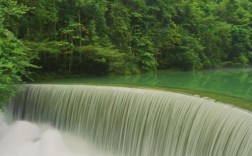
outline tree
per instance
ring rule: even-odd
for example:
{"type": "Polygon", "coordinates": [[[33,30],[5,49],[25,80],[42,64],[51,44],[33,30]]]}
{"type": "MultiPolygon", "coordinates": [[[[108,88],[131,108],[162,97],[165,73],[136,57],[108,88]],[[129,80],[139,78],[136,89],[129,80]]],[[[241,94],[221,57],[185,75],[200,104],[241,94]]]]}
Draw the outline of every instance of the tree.
{"type": "Polygon", "coordinates": [[[73,74],[92,73],[91,64],[98,72],[100,67],[104,70],[100,73],[107,74],[111,73],[122,74],[135,74],[148,71],[153,71],[157,69],[166,69],[175,68],[179,70],[197,70],[211,68],[220,68],[228,65],[243,66],[247,66],[252,63],[251,22],[252,12],[251,8],[252,4],[250,0],[222,0],[214,1],[206,0],[202,1],[198,0],[191,1],[173,0],[78,0],[70,0],[9,0],[1,2],[4,13],[4,27],[16,35],[26,46],[30,48],[29,52],[39,56],[39,60],[34,61],[35,64],[42,67],[39,73],[55,73],[71,75],[73,74]],[[109,60],[108,54],[112,55],[109,60]]]}
{"type": "Polygon", "coordinates": [[[8,25],[6,21],[6,19],[10,18],[10,16],[13,17],[18,18],[24,14],[27,9],[26,7],[20,7],[15,0],[9,0],[7,1],[1,1],[0,4],[0,103],[4,102],[6,100],[12,96],[15,92],[15,88],[14,84],[19,83],[22,81],[22,77],[24,77],[28,78],[29,72],[27,72],[27,68],[34,67],[36,67],[29,63],[34,57],[34,55],[30,54],[27,53],[27,48],[17,39],[16,38],[13,33],[8,30],[8,25]]]}

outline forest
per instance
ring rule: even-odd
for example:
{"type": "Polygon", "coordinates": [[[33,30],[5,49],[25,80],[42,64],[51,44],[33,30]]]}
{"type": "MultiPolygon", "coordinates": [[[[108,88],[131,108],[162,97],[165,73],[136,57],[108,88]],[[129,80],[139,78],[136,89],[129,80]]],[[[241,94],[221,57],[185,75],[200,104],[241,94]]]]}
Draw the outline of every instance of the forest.
{"type": "Polygon", "coordinates": [[[0,0],[0,102],[14,94],[14,84],[24,81],[28,81],[52,74],[59,76],[78,75],[137,74],[150,71],[169,69],[178,70],[196,70],[227,67],[249,67],[252,63],[252,2],[247,0],[135,0],[0,0]]]}

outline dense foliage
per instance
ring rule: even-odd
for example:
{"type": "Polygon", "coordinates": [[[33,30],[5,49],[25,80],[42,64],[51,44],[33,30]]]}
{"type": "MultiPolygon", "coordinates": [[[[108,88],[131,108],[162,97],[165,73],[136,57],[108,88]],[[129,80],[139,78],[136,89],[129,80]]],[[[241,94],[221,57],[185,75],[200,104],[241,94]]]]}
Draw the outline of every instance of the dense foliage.
{"type": "Polygon", "coordinates": [[[186,70],[209,68],[219,68],[223,66],[248,66],[252,61],[252,45],[251,41],[252,31],[251,27],[252,23],[252,2],[249,0],[220,0],[216,1],[206,0],[183,1],[179,0],[89,0],[19,0],[18,2],[30,8],[27,12],[24,17],[19,19],[13,18],[8,18],[8,28],[29,47],[34,54],[39,56],[40,59],[34,63],[42,67],[42,72],[73,73],[80,73],[105,74],[109,72],[114,73],[128,74],[159,69],[167,69],[172,68],[186,70]]]}
{"type": "Polygon", "coordinates": [[[23,44],[23,43],[18,40],[7,28],[8,22],[10,22],[6,19],[9,19],[19,18],[29,9],[25,6],[21,6],[14,1],[1,1],[0,4],[0,109],[1,107],[1,103],[12,95],[14,94],[14,88],[13,84],[17,83],[21,81],[21,77],[27,77],[29,74],[26,69],[32,67],[36,67],[28,63],[34,58],[34,54],[31,54],[27,53],[27,49],[23,44]]]}

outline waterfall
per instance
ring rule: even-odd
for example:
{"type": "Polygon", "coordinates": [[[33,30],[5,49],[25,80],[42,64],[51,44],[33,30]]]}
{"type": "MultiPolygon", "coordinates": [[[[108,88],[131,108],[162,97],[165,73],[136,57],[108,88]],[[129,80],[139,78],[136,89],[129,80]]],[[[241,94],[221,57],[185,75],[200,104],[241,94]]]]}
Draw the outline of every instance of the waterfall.
{"type": "Polygon", "coordinates": [[[82,138],[102,149],[125,156],[251,156],[252,150],[252,116],[250,112],[246,112],[233,107],[204,98],[181,94],[161,91],[128,88],[79,85],[24,85],[24,90],[16,95],[6,106],[6,110],[8,114],[12,114],[13,120],[21,119],[39,123],[48,123],[57,128],[64,131],[69,132],[82,138]]]}

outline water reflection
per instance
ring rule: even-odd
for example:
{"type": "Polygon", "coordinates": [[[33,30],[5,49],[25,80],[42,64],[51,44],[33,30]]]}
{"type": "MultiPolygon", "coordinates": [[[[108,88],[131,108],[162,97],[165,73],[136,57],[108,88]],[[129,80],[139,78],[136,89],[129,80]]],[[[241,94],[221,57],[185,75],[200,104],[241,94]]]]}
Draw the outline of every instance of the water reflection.
{"type": "Polygon", "coordinates": [[[146,73],[141,75],[125,76],[115,76],[97,77],[93,77],[63,81],[66,82],[72,82],[76,83],[89,82],[97,83],[116,84],[130,84],[150,86],[173,87],[196,90],[213,92],[222,94],[230,96],[238,97],[249,100],[252,100],[252,69],[223,69],[219,70],[195,71],[188,72],[160,71],[150,73],[146,73]]]}

